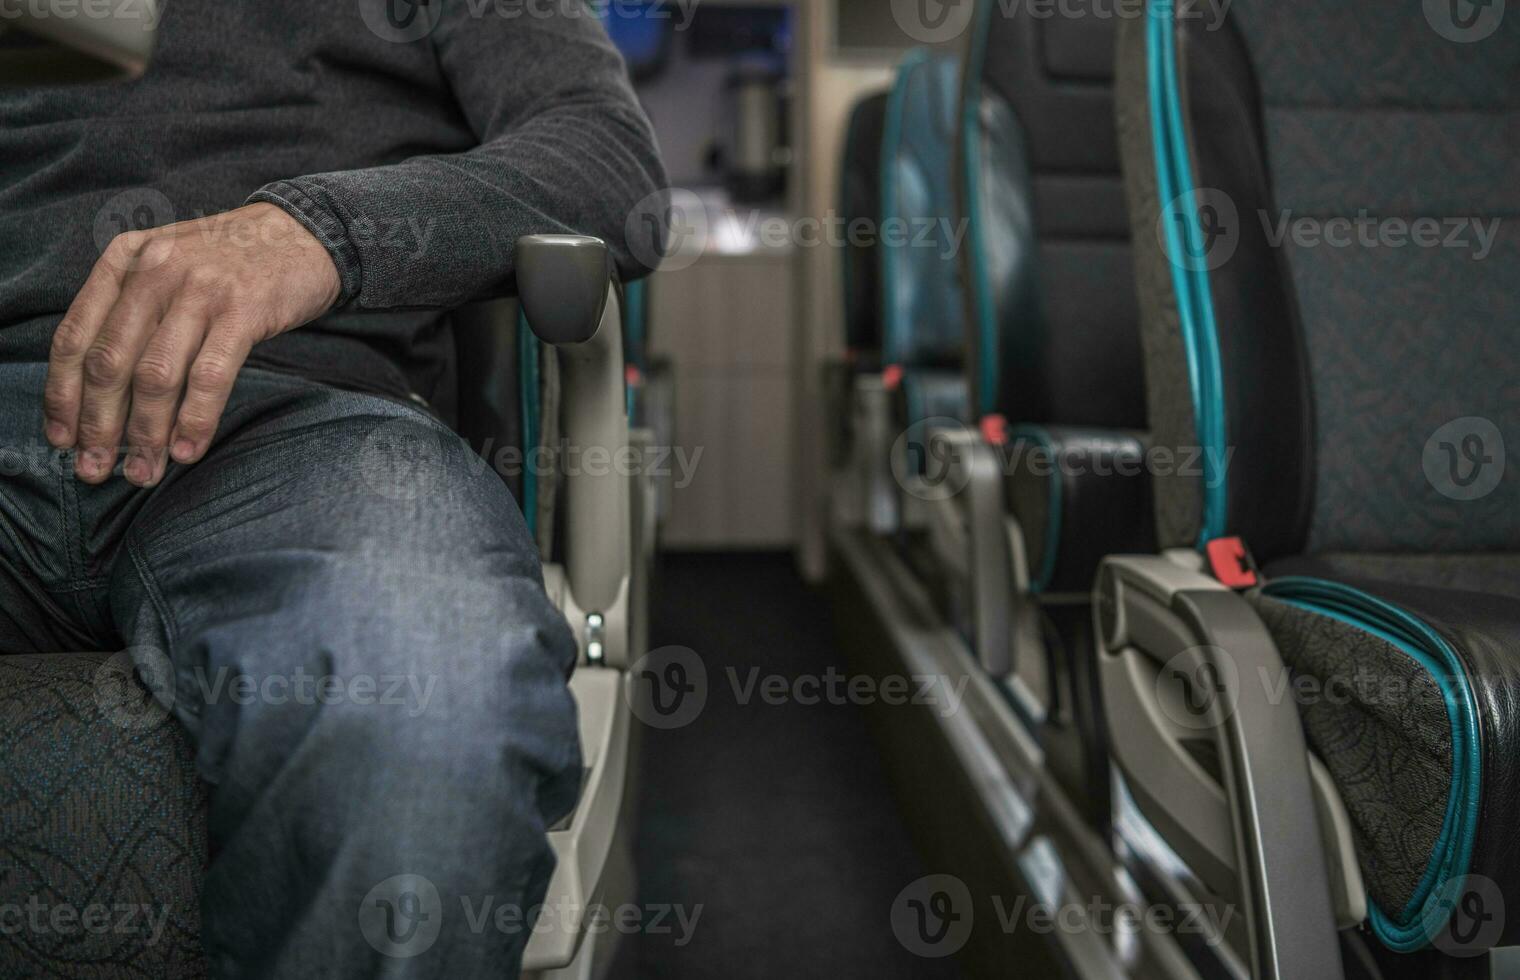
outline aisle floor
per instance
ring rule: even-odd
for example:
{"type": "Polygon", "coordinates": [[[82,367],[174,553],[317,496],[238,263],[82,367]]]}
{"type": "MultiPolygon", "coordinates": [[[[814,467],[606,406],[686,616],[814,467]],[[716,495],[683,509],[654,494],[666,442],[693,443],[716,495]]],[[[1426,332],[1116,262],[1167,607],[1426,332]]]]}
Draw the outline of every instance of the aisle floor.
{"type": "Polygon", "coordinates": [[[862,706],[833,703],[770,703],[760,696],[771,674],[788,680],[847,673],[824,599],[801,582],[790,555],[682,555],[665,557],[654,605],[650,647],[679,646],[695,651],[705,668],[707,697],[701,712],[683,728],[643,731],[639,832],[636,847],[642,908],[671,907],[695,925],[639,934],[624,952],[618,974],[652,978],[935,977],[955,975],[951,962],[918,958],[896,941],[889,921],[893,902],[904,887],[930,870],[922,866],[892,799],[884,764],[868,731],[862,706]]]}

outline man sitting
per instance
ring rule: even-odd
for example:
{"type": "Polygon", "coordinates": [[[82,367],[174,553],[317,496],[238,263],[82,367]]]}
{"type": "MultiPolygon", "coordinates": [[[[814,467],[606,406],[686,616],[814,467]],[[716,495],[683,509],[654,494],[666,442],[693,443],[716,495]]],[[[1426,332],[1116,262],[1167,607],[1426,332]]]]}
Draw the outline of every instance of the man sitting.
{"type": "Polygon", "coordinates": [[[545,828],[573,807],[581,774],[574,706],[566,686],[576,644],[547,595],[523,517],[501,480],[449,435],[454,383],[447,309],[513,289],[513,243],[524,233],[576,232],[606,239],[625,279],[649,271],[636,257],[658,255],[660,229],[627,217],[665,181],[651,131],[599,21],[579,0],[494,3],[175,0],[166,6],[151,69],[132,83],[0,89],[0,446],[36,455],[0,492],[0,653],[127,650],[190,736],[209,795],[210,860],[203,892],[203,942],[215,976],[503,976],[517,973],[528,931],[473,930],[463,914],[443,915],[431,950],[408,960],[383,956],[360,930],[361,904],[398,875],[436,887],[440,908],[536,905],[554,866],[545,828]],[[294,696],[301,678],[404,680],[404,698],[294,696]],[[246,678],[259,697],[232,697],[225,677],[246,678]]]}

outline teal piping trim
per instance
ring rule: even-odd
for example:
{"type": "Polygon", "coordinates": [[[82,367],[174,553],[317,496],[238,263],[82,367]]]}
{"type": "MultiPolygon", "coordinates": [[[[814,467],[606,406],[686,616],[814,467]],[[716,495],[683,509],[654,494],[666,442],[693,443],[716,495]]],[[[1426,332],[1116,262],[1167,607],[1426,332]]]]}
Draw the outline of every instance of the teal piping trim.
{"type": "MultiPolygon", "coordinates": [[[[918,48],[909,52],[901,63],[889,97],[884,126],[881,167],[881,192],[882,226],[895,225],[897,216],[897,153],[901,143],[906,110],[907,80],[912,71],[930,59],[928,49],[918,48]]],[[[881,275],[883,331],[883,364],[901,363],[904,359],[907,327],[902,321],[903,315],[895,302],[897,280],[895,251],[882,241],[877,251],[881,265],[881,275]]]]}
{"type": "Polygon", "coordinates": [[[1052,470],[1049,479],[1049,490],[1044,547],[1038,572],[1031,577],[1030,590],[1031,594],[1038,594],[1048,587],[1053,577],[1058,556],[1063,513],[1063,484],[1060,471],[1060,460],[1056,458],[1053,441],[1046,430],[1039,426],[1027,424],[1015,427],[1010,433],[1011,439],[1026,438],[1039,442],[1051,457],[1052,470]]]}
{"type": "Polygon", "coordinates": [[[981,209],[982,139],[980,112],[982,81],[993,13],[998,3],[984,0],[980,9],[966,69],[966,83],[963,93],[961,126],[964,198],[967,203],[968,237],[972,287],[975,305],[975,347],[977,417],[996,412],[998,385],[999,341],[985,256],[984,225],[981,209]]]}
{"type": "Polygon", "coordinates": [[[1439,633],[1403,609],[1338,582],[1305,577],[1286,577],[1272,580],[1263,589],[1263,594],[1361,629],[1397,647],[1427,671],[1440,687],[1452,730],[1452,778],[1441,829],[1432,856],[1407,906],[1392,916],[1369,898],[1369,916],[1374,931],[1384,944],[1397,952],[1411,952],[1424,948],[1444,928],[1451,913],[1449,883],[1463,879],[1470,870],[1480,806],[1482,751],[1476,702],[1459,656],[1439,633]]]}
{"type": "MultiPolygon", "coordinates": [[[[530,329],[526,316],[520,310],[518,323],[520,391],[520,408],[523,421],[523,439],[524,461],[534,460],[540,437],[541,385],[539,365],[540,343],[530,329]]],[[[522,507],[530,537],[536,538],[538,485],[532,464],[523,467],[523,496],[522,507]]]]}
{"type": "Polygon", "coordinates": [[[647,298],[645,280],[632,280],[623,286],[628,353],[630,362],[642,370],[644,368],[646,335],[647,298]]]}
{"type": "MultiPolygon", "coordinates": [[[[1223,386],[1216,321],[1207,269],[1190,267],[1176,258],[1203,254],[1204,236],[1194,209],[1184,207],[1182,227],[1169,220],[1162,220],[1186,352],[1196,430],[1204,456],[1204,499],[1198,546],[1226,533],[1228,497],[1223,467],[1227,427],[1222,396],[1223,386]]],[[[1158,182],[1158,198],[1164,213],[1171,203],[1195,189],[1188,150],[1177,75],[1175,32],[1173,28],[1174,0],[1151,0],[1147,25],[1147,81],[1158,182]]]]}
{"type": "MultiPolygon", "coordinates": [[[[626,361],[638,369],[641,373],[647,370],[645,345],[646,341],[647,296],[645,280],[635,280],[624,284],[624,316],[627,327],[626,361]]],[[[636,394],[633,386],[625,383],[625,413],[632,421],[636,416],[636,394]]]]}

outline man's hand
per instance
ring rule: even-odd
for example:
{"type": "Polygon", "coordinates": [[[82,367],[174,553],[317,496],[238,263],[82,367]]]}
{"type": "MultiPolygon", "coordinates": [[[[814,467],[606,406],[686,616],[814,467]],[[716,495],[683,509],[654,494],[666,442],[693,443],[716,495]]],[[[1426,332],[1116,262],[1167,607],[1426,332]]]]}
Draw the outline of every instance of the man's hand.
{"type": "Polygon", "coordinates": [[[326,249],[295,220],[273,204],[259,203],[215,216],[117,236],[108,246],[54,333],[44,399],[47,440],[58,448],[76,448],[76,474],[87,483],[101,483],[111,475],[124,435],[128,454],[123,472],[131,483],[148,487],[160,481],[170,455],[181,464],[195,462],[206,452],[241,366],[255,344],[316,318],[329,309],[340,294],[340,278],[326,249]]]}

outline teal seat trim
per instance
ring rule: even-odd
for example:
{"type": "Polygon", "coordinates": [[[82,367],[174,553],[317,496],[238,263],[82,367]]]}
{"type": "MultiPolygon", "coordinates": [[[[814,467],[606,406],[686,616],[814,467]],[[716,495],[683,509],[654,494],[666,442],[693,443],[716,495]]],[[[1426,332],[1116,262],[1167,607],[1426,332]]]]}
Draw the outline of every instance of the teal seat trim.
{"type": "Polygon", "coordinates": [[[530,536],[537,538],[537,481],[531,461],[535,459],[541,433],[540,366],[541,344],[532,332],[525,315],[520,309],[518,321],[519,367],[520,383],[519,388],[520,408],[523,425],[523,493],[522,508],[530,536]]]}
{"type": "Polygon", "coordinates": [[[984,416],[997,411],[999,340],[986,261],[980,180],[983,165],[980,108],[987,47],[996,3],[985,2],[981,5],[972,40],[963,92],[961,125],[962,177],[967,213],[971,286],[975,300],[976,321],[974,326],[977,345],[975,355],[977,416],[984,416]]]}
{"type": "Polygon", "coordinates": [[[1174,23],[1174,0],[1151,0],[1147,25],[1147,81],[1162,223],[1186,353],[1196,431],[1204,457],[1203,509],[1197,545],[1201,548],[1206,542],[1223,535],[1227,526],[1227,488],[1224,467],[1227,432],[1217,327],[1207,270],[1195,263],[1181,261],[1181,256],[1203,256],[1205,239],[1195,208],[1181,207],[1182,222],[1169,220],[1168,212],[1179,198],[1192,194],[1195,189],[1179,92],[1174,23]]]}
{"type": "Polygon", "coordinates": [[[1412,952],[1427,946],[1445,927],[1452,911],[1453,883],[1461,881],[1469,872],[1480,811],[1480,793],[1483,759],[1476,701],[1461,660],[1447,641],[1430,626],[1401,608],[1339,582],[1306,577],[1285,577],[1267,582],[1262,594],[1361,629],[1395,646],[1426,670],[1441,690],[1452,732],[1452,778],[1440,834],[1423,875],[1407,906],[1392,915],[1369,899],[1369,916],[1375,935],[1393,951],[1412,952]]]}
{"type": "Polygon", "coordinates": [[[1029,591],[1034,594],[1039,594],[1047,588],[1054,575],[1062,530],[1063,490],[1059,461],[1055,457],[1054,442],[1043,427],[1030,424],[1016,426],[1010,433],[1011,441],[1026,439],[1039,443],[1050,456],[1051,466],[1044,546],[1039,569],[1032,570],[1029,591]]]}
{"type": "MultiPolygon", "coordinates": [[[[638,369],[641,374],[647,371],[647,320],[648,298],[646,280],[634,280],[625,284],[623,288],[625,333],[627,341],[625,345],[625,358],[628,364],[638,369]]],[[[632,385],[625,385],[625,411],[631,420],[636,416],[636,395],[632,385]]]]}

